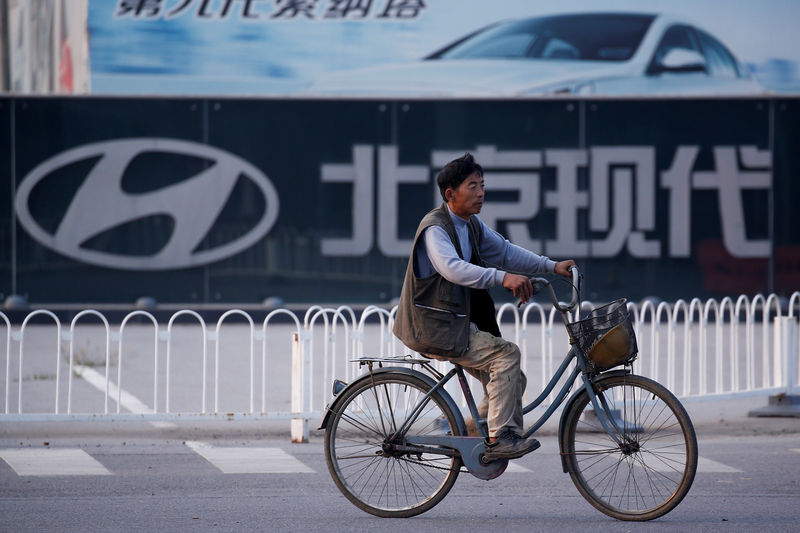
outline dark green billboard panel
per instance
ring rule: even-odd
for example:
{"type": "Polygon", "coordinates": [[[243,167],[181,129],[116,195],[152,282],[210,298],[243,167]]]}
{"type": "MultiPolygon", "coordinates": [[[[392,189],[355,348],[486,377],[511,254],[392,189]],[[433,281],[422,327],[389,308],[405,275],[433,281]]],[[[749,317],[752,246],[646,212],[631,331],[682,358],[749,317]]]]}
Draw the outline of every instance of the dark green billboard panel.
{"type": "MultiPolygon", "coordinates": [[[[794,149],[800,132],[800,99],[779,99],[393,100],[113,98],[8,98],[0,100],[0,189],[9,192],[0,196],[0,293],[25,295],[31,303],[90,303],[131,302],[148,295],[162,302],[257,303],[274,296],[286,302],[382,303],[398,296],[416,224],[440,200],[434,177],[448,160],[471,151],[485,168],[486,200],[480,218],[519,245],[555,259],[575,258],[586,274],[587,298],[598,301],[619,297],[668,299],[776,292],[787,294],[800,287],[800,233],[793,217],[800,158],[794,149]]],[[[495,291],[500,302],[509,298],[502,290],[495,291]]]]}

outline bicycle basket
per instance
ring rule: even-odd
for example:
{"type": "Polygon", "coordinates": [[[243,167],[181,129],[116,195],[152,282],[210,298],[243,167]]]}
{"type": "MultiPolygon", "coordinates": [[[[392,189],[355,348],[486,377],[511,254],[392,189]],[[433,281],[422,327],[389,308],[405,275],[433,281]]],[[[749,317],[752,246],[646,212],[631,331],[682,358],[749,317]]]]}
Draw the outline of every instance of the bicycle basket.
{"type": "Polygon", "coordinates": [[[595,309],[588,314],[586,318],[567,325],[573,342],[587,359],[592,372],[601,372],[616,366],[632,363],[636,358],[638,350],[635,334],[626,305],[626,299],[620,299],[595,309]]]}

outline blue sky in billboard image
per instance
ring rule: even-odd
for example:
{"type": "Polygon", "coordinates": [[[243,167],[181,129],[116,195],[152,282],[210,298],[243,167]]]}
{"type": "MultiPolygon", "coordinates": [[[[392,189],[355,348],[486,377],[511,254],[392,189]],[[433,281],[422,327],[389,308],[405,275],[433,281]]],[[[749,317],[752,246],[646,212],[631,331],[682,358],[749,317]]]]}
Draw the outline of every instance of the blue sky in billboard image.
{"type": "Polygon", "coordinates": [[[739,60],[747,65],[764,88],[780,92],[800,92],[800,38],[796,31],[800,18],[800,2],[793,0],[667,1],[619,0],[600,3],[586,0],[505,0],[497,3],[474,0],[428,0],[422,3],[396,0],[363,0],[357,2],[266,0],[110,0],[90,3],[89,21],[92,92],[118,94],[303,94],[316,81],[332,73],[406,63],[413,65],[435,50],[493,22],[553,14],[594,11],[674,14],[698,26],[720,40],[739,60]],[[352,11],[345,17],[335,17],[332,6],[362,6],[362,11],[352,11]],[[414,4],[426,6],[413,9],[414,4]]]}

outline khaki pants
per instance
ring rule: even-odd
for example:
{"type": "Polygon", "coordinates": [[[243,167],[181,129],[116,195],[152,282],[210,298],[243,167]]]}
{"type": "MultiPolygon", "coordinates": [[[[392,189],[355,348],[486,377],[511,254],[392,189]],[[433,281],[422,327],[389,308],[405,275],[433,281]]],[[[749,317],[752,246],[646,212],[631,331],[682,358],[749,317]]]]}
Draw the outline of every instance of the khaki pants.
{"type": "Polygon", "coordinates": [[[520,368],[521,354],[516,344],[477,329],[476,324],[470,324],[469,348],[461,357],[451,359],[441,356],[427,355],[434,359],[450,361],[460,365],[470,374],[482,383],[485,394],[478,406],[479,416],[487,418],[489,435],[493,437],[508,429],[522,435],[523,427],[522,398],[527,381],[520,368]]]}

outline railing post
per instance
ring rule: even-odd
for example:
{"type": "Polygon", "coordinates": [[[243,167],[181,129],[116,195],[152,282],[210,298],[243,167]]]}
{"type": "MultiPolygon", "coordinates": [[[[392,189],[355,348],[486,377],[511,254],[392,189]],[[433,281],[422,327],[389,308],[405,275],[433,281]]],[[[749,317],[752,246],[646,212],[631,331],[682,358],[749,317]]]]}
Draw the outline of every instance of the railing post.
{"type": "MultiPolygon", "coordinates": [[[[291,378],[292,388],[292,396],[291,409],[293,413],[300,413],[304,411],[304,375],[305,365],[300,337],[298,333],[293,333],[292,356],[292,374],[291,378]]],[[[305,443],[309,441],[309,427],[307,418],[295,418],[291,420],[291,441],[294,443],[305,443]]]]}
{"type": "MultiPolygon", "coordinates": [[[[157,391],[159,363],[158,350],[158,342],[159,338],[158,331],[158,323],[154,316],[146,311],[138,310],[126,314],[119,328],[118,351],[118,369],[117,392],[117,413],[121,413],[122,381],[123,343],[123,337],[124,329],[129,319],[135,316],[144,316],[150,319],[154,327],[154,388],[153,413],[158,413],[158,407],[157,402],[158,396],[157,391]]],[[[167,407],[165,412],[169,412],[169,367],[167,364],[166,397],[166,403],[167,407]]]]}
{"type": "Polygon", "coordinates": [[[11,340],[11,323],[4,313],[0,312],[0,318],[4,321],[6,328],[6,355],[5,378],[5,404],[4,413],[9,415],[9,400],[10,378],[11,340]]]}
{"type": "Polygon", "coordinates": [[[246,318],[250,328],[249,332],[250,354],[249,360],[250,378],[249,382],[250,398],[250,413],[254,415],[254,342],[255,338],[254,331],[254,324],[250,315],[243,311],[238,309],[232,309],[222,314],[217,322],[214,338],[216,343],[215,366],[215,405],[214,412],[219,414],[219,374],[220,352],[221,335],[220,333],[222,324],[229,315],[237,314],[246,318]]]}
{"type": "Polygon", "coordinates": [[[261,385],[262,392],[261,409],[262,414],[267,412],[266,404],[267,386],[267,341],[267,328],[270,321],[273,317],[279,314],[287,315],[295,322],[296,330],[292,335],[293,340],[292,345],[293,347],[302,329],[302,327],[297,316],[291,311],[284,309],[277,309],[270,312],[265,318],[262,325],[262,355],[261,364],[262,368],[261,385]]]}
{"type": "Polygon", "coordinates": [[[797,382],[798,370],[798,324],[793,317],[784,317],[780,318],[781,324],[780,328],[781,332],[780,342],[781,346],[783,367],[783,385],[785,386],[787,395],[793,395],[800,392],[800,387],[797,382]]]}
{"type": "Polygon", "coordinates": [[[165,412],[170,414],[170,391],[172,330],[173,324],[176,318],[182,315],[189,315],[197,319],[201,327],[202,341],[202,371],[201,394],[201,413],[206,414],[207,410],[206,406],[207,376],[207,328],[205,320],[197,312],[190,310],[184,309],[176,312],[169,318],[166,334],[167,349],[166,356],[166,385],[165,412]]]}

